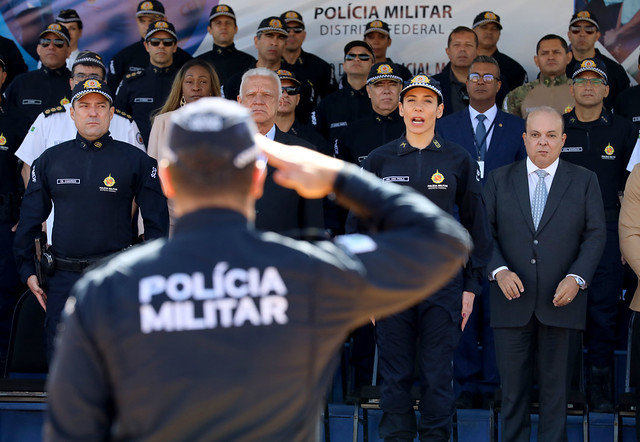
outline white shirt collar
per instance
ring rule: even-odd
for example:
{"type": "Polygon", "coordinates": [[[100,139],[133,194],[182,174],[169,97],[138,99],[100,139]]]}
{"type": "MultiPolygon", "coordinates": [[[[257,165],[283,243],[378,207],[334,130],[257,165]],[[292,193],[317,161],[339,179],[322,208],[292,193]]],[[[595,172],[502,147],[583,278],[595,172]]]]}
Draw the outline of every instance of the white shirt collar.
{"type": "MultiPolygon", "coordinates": [[[[496,117],[497,113],[497,106],[494,104],[491,108],[484,112],[483,113],[487,118],[485,124],[489,124],[489,125],[493,122],[496,117]]],[[[469,104],[469,108],[470,118],[472,122],[476,122],[476,118],[480,113],[471,106],[469,104]]]]}
{"type": "Polygon", "coordinates": [[[274,124],[273,126],[265,135],[268,139],[273,141],[276,133],[276,125],[274,124]]]}
{"type": "MultiPolygon", "coordinates": [[[[540,170],[545,170],[549,175],[551,179],[555,176],[559,162],[559,157],[553,163],[546,168],[540,170]]],[[[540,169],[533,163],[528,156],[526,160],[527,171],[527,175],[529,175],[540,169]]]]}

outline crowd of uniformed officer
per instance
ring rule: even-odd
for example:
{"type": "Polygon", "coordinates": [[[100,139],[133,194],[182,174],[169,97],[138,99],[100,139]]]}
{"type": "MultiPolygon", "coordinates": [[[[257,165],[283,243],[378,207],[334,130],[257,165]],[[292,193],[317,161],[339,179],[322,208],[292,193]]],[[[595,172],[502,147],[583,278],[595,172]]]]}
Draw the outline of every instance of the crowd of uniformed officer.
{"type": "MultiPolygon", "coordinates": [[[[76,56],[87,65],[101,67],[103,75],[76,79],[78,62],[67,65],[73,41],[66,25],[80,19],[73,10],[62,11],[58,21],[47,26],[40,35],[37,51],[41,64],[37,70],[16,75],[0,102],[0,273],[0,362],[6,349],[7,325],[21,284],[34,274],[34,241],[54,201],[57,226],[49,240],[60,267],[47,284],[55,293],[56,279],[73,272],[63,285],[65,293],[86,266],[99,257],[123,249],[136,242],[135,207],[122,208],[135,201],[145,221],[156,219],[156,227],[145,225],[144,240],[164,234],[163,218],[166,205],[161,197],[153,160],[145,158],[138,149],[129,149],[110,137],[108,130],[89,140],[78,127],[78,136],[52,136],[38,149],[46,151],[37,159],[31,157],[31,171],[25,175],[26,194],[19,173],[20,162],[14,154],[30,129],[25,144],[42,130],[42,120],[53,114],[64,119],[70,107],[81,105],[87,89],[106,98],[109,107],[134,123],[135,141],[147,143],[154,113],[164,104],[178,69],[192,56],[178,46],[178,31],[165,15],[165,8],[158,0],[140,1],[135,16],[142,39],[123,49],[105,66],[99,54],[85,51],[76,56]],[[10,250],[19,215],[21,220],[16,239],[17,270],[10,250]],[[133,175],[120,178],[124,170],[133,175]],[[123,199],[125,184],[130,189],[123,199]],[[69,80],[74,90],[70,95],[69,80]]],[[[344,74],[337,82],[331,64],[301,49],[306,37],[304,18],[295,10],[261,20],[255,37],[258,59],[235,48],[234,37],[238,31],[236,14],[230,6],[221,3],[210,11],[208,31],[214,39],[212,49],[198,56],[215,67],[223,90],[250,67],[276,67],[287,86],[282,88],[290,96],[302,96],[291,131],[298,130],[308,117],[315,132],[306,139],[323,138],[319,151],[354,163],[372,165],[366,158],[373,149],[390,141],[398,158],[408,158],[402,146],[404,126],[398,111],[398,98],[404,82],[414,76],[404,65],[394,63],[386,54],[392,42],[389,25],[379,20],[368,22],[362,39],[344,43],[344,74]],[[275,62],[268,57],[276,53],[275,62]]],[[[568,36],[572,45],[570,50],[561,36],[545,36],[538,44],[536,62],[541,70],[541,78],[525,85],[526,74],[520,63],[498,51],[497,44],[502,28],[499,15],[486,10],[474,18],[475,49],[456,59],[454,29],[446,52],[451,62],[441,76],[441,97],[452,97],[465,109],[469,99],[455,73],[464,72],[475,55],[491,55],[498,61],[505,91],[513,91],[506,99],[504,109],[524,117],[528,93],[535,88],[541,97],[556,95],[549,87],[560,86],[568,98],[572,75],[590,59],[603,64],[608,91],[600,119],[586,122],[577,121],[574,111],[564,116],[571,145],[594,153],[588,157],[577,150],[563,152],[563,158],[608,175],[600,183],[611,227],[617,223],[619,193],[627,178],[626,170],[637,157],[632,155],[638,133],[620,118],[611,116],[611,110],[640,127],[640,87],[629,88],[629,77],[621,66],[593,46],[600,35],[599,22],[593,13],[579,10],[570,20],[568,36]],[[538,51],[559,42],[568,52],[556,54],[566,58],[566,74],[549,75],[542,57],[554,57],[538,51]],[[615,148],[617,160],[612,160],[605,146],[615,148]],[[601,149],[609,159],[601,162],[601,149]]],[[[345,217],[329,201],[325,201],[325,222],[330,234],[343,233],[345,217]]],[[[0,53],[0,86],[14,74],[15,56],[0,53]]],[[[601,337],[593,336],[590,344],[595,348],[614,345],[616,324],[608,324],[601,337]]],[[[48,295],[49,308],[58,300],[50,314],[54,325],[65,295],[48,295]]],[[[619,257],[616,235],[608,253],[613,258],[619,257]]],[[[443,166],[437,172],[445,177],[460,172],[443,166]]],[[[454,214],[467,215],[448,205],[456,202],[454,197],[445,208],[454,214]]],[[[619,299],[620,287],[609,285],[615,291],[607,296],[619,299]]],[[[0,40],[0,51],[11,51],[11,47],[0,40]]]]}

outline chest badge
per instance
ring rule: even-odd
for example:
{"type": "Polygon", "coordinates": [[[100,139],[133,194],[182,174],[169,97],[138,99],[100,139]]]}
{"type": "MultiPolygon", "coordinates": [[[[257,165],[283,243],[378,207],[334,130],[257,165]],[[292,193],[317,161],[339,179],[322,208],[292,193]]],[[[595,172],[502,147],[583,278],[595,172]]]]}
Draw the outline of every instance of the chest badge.
{"type": "Polygon", "coordinates": [[[114,186],[116,181],[115,180],[111,175],[110,173],[103,181],[104,185],[108,187],[112,187],[114,186]]]}
{"type": "Polygon", "coordinates": [[[65,105],[70,103],[69,99],[65,97],[64,98],[60,100],[60,105],[65,105]]]}
{"type": "Polygon", "coordinates": [[[605,147],[604,151],[606,154],[610,156],[613,155],[614,151],[614,148],[609,144],[605,147]]]}
{"type": "Polygon", "coordinates": [[[432,182],[436,184],[441,184],[444,180],[445,178],[443,174],[441,174],[437,169],[436,173],[433,174],[431,178],[432,182]]]}
{"type": "Polygon", "coordinates": [[[0,146],[4,146],[6,144],[7,140],[1,132],[0,134],[0,146]]]}

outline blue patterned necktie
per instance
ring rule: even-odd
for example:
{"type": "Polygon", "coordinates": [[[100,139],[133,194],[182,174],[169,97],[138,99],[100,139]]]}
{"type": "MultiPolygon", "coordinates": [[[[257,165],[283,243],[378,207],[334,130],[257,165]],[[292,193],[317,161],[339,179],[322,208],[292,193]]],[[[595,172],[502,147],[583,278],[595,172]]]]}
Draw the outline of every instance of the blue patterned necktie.
{"type": "Polygon", "coordinates": [[[538,175],[538,181],[536,185],[533,197],[532,204],[532,212],[533,222],[535,230],[537,230],[546,203],[548,192],[545,184],[544,179],[549,174],[545,171],[539,169],[534,172],[538,175]]]}
{"type": "Polygon", "coordinates": [[[486,152],[486,142],[487,134],[485,126],[484,121],[487,117],[483,114],[479,114],[475,117],[478,121],[475,132],[476,144],[479,152],[479,157],[480,161],[484,161],[486,152]]]}

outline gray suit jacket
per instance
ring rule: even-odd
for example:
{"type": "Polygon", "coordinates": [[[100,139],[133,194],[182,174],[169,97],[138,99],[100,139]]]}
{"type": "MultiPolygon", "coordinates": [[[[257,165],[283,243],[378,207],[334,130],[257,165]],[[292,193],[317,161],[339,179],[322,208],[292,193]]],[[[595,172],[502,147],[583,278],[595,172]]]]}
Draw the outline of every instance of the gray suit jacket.
{"type": "Polygon", "coordinates": [[[494,251],[486,272],[490,272],[501,266],[506,266],[518,275],[524,285],[524,291],[518,299],[508,301],[495,281],[491,285],[491,327],[517,327],[526,325],[534,314],[541,323],[550,326],[578,329],[585,329],[587,294],[581,290],[572,302],[563,307],[555,307],[552,302],[557,285],[569,273],[580,275],[589,283],[600,259],[605,244],[606,230],[603,205],[596,174],[576,165],[560,160],[537,231],[534,231],[527,177],[526,159],[490,172],[484,191],[484,200],[494,239],[494,251]]]}

